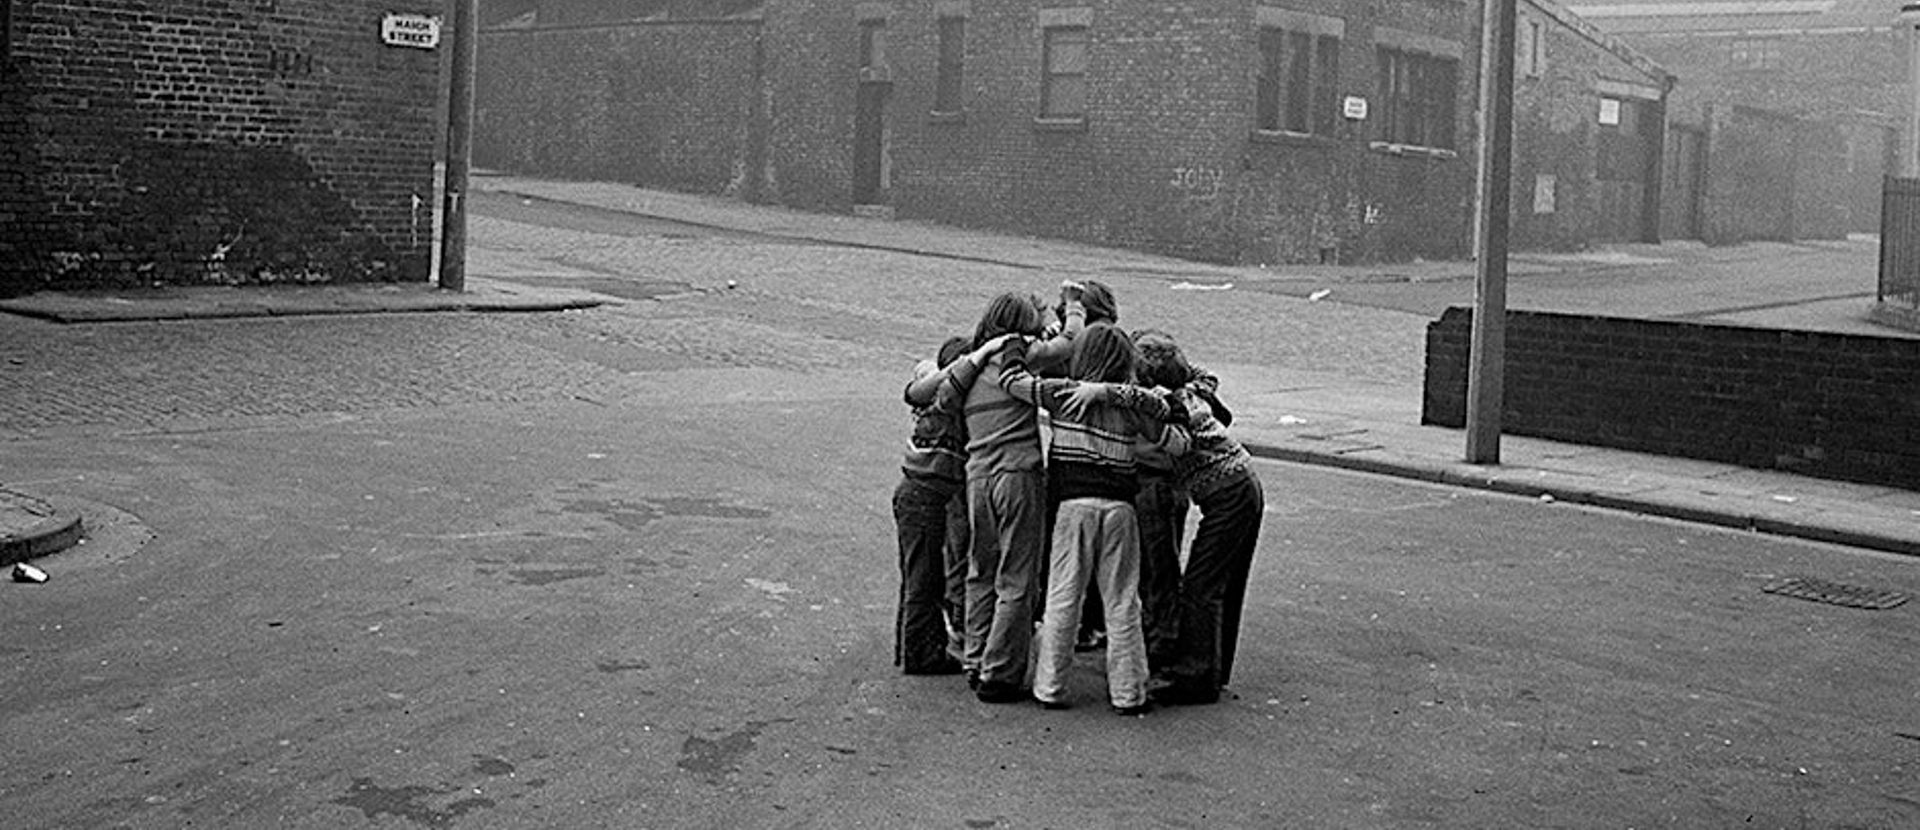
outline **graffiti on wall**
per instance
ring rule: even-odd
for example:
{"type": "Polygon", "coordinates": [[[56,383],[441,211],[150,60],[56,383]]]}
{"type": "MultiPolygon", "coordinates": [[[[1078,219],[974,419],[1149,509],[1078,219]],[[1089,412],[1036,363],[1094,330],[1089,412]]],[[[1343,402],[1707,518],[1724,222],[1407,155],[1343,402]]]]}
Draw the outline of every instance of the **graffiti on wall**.
{"type": "Polygon", "coordinates": [[[1220,168],[1208,167],[1183,167],[1175,167],[1169,185],[1190,199],[1211,200],[1218,196],[1224,183],[1224,173],[1220,168]]]}

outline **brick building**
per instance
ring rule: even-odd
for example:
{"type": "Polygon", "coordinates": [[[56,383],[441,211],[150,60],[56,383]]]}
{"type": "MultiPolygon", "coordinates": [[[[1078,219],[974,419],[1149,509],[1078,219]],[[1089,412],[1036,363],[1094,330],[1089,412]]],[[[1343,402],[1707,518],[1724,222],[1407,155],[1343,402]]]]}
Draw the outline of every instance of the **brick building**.
{"type": "Polygon", "coordinates": [[[1879,0],[1756,0],[1738,3],[1679,0],[1576,0],[1571,10],[1668,68],[1682,79],[1672,93],[1669,147],[1672,176],[1700,175],[1699,206],[1669,199],[1666,233],[1721,242],[1758,238],[1791,239],[1877,231],[1881,182],[1897,152],[1897,126],[1908,111],[1904,40],[1892,22],[1901,4],[1879,0]]]}
{"type": "Polygon", "coordinates": [[[0,4],[0,294],[59,288],[161,284],[427,280],[431,257],[440,55],[433,49],[387,44],[382,27],[441,15],[440,0],[267,0],[2,0],[0,4]]]}
{"type": "Polygon", "coordinates": [[[1554,3],[1520,0],[1516,21],[1515,124],[1511,233],[1516,249],[1577,249],[1597,242],[1649,242],[1661,239],[1660,211],[1663,195],[1663,142],[1668,94],[1675,81],[1665,68],[1554,3]]]}
{"type": "MultiPolygon", "coordinates": [[[[1480,10],[1470,0],[1183,0],[1171,4],[1131,0],[736,0],[718,3],[689,0],[515,0],[483,37],[476,161],[537,174],[616,178],[651,186],[682,187],[818,209],[859,210],[1109,244],[1225,262],[1343,262],[1465,257],[1470,248],[1480,10]]],[[[1516,235],[1522,245],[1565,248],[1600,240],[1646,238],[1648,205],[1657,205],[1660,143],[1633,130],[1659,123],[1667,75],[1619,43],[1542,0],[1528,3],[1530,73],[1520,90],[1516,235]],[[1647,115],[1624,126],[1601,117],[1608,99],[1633,116],[1644,101],[1647,115]]]]}

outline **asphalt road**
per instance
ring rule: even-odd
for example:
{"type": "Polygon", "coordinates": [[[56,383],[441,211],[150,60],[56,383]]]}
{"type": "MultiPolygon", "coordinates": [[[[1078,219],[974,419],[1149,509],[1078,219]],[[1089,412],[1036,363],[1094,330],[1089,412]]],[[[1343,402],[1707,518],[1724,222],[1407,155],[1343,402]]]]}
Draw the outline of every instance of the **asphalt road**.
{"type": "MultiPolygon", "coordinates": [[[[1261,462],[1269,500],[1232,697],[1220,705],[1117,718],[1098,703],[1098,659],[1081,659],[1068,712],[977,704],[956,678],[903,678],[890,665],[896,555],[888,503],[906,418],[896,394],[911,360],[1002,286],[1055,280],[986,265],[731,239],[602,233],[591,226],[491,218],[477,229],[475,262],[508,273],[680,284],[621,306],[551,315],[435,315],[68,327],[0,319],[19,388],[59,391],[49,415],[4,433],[6,481],[87,505],[94,538],[43,562],[52,582],[1,585],[0,811],[9,827],[1721,827],[1909,827],[1920,821],[1914,608],[1866,612],[1763,593],[1780,576],[1808,576],[1887,590],[1920,591],[1912,560],[1321,469],[1261,462]]],[[[1145,281],[1118,285],[1131,313],[1174,322],[1201,342],[1388,375],[1417,317],[1271,296],[1234,298],[1259,324],[1232,321],[1210,298],[1153,299],[1145,281]]]]}

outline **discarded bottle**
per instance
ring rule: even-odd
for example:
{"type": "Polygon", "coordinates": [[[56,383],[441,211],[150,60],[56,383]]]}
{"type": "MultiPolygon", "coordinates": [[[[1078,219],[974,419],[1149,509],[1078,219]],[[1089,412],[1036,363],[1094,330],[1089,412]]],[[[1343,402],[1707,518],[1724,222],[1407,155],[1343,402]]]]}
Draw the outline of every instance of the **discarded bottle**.
{"type": "Polygon", "coordinates": [[[17,582],[37,584],[45,583],[49,578],[46,572],[36,567],[23,563],[17,563],[12,572],[12,579],[17,582]]]}

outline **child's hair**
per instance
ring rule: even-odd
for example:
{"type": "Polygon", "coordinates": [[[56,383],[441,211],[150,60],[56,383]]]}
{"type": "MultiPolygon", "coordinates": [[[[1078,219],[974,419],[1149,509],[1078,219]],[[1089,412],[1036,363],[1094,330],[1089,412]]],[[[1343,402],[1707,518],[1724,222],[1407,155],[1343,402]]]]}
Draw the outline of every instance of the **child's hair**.
{"type": "Polygon", "coordinates": [[[971,341],[966,336],[953,336],[944,342],[937,352],[937,365],[944,368],[971,350],[971,341]]]}
{"type": "MultiPolygon", "coordinates": [[[[1089,325],[1096,323],[1118,324],[1117,302],[1111,289],[1103,283],[1092,279],[1079,283],[1081,289],[1080,302],[1085,312],[1085,323],[1089,325]]],[[[1064,323],[1066,316],[1066,304],[1064,298],[1054,311],[1064,323]]]]}
{"type": "Polygon", "coordinates": [[[1044,324],[1040,313],[1029,296],[1014,292],[1000,294],[991,300],[976,329],[971,347],[977,348],[998,335],[1009,333],[1015,333],[1027,336],[1036,336],[1042,332],[1044,324]]]}
{"type": "Polygon", "coordinates": [[[1087,280],[1082,283],[1081,303],[1086,312],[1086,321],[1089,325],[1100,322],[1117,324],[1118,320],[1117,302],[1111,289],[1103,283],[1095,280],[1087,280]]]}
{"type": "Polygon", "coordinates": [[[1089,326],[1075,338],[1069,373],[1073,378],[1084,381],[1125,383],[1133,381],[1140,362],[1140,353],[1132,340],[1118,328],[1105,322],[1089,326]]]}
{"type": "Polygon", "coordinates": [[[1144,383],[1176,390],[1191,381],[1193,372],[1182,351],[1171,335],[1163,331],[1155,329],[1142,329],[1134,333],[1133,337],[1141,356],[1140,378],[1144,383]]]}

